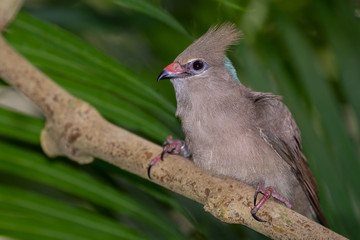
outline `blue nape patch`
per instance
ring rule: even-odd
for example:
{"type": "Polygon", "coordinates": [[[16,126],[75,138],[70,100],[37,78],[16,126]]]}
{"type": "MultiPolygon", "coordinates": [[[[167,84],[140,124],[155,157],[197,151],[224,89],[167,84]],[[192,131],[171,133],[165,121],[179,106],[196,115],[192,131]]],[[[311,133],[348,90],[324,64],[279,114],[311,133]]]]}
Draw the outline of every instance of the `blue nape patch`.
{"type": "Polygon", "coordinates": [[[238,79],[236,71],[233,65],[232,64],[231,60],[226,56],[225,55],[224,64],[224,65],[228,71],[231,77],[235,80],[239,82],[241,81],[238,79]]]}

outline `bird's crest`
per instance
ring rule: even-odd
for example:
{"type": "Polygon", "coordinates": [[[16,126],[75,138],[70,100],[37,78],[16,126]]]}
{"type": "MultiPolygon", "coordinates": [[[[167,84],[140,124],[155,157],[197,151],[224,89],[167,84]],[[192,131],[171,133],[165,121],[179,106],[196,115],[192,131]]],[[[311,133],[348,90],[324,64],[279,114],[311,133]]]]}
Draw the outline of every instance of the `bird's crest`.
{"type": "Polygon", "coordinates": [[[224,64],[224,58],[225,52],[229,46],[237,43],[241,36],[241,31],[237,30],[235,24],[230,23],[226,23],[219,26],[217,25],[212,27],[202,36],[194,42],[187,48],[177,57],[175,61],[179,61],[182,65],[186,62],[191,59],[200,58],[204,59],[208,64],[213,65],[217,65],[224,64]]]}

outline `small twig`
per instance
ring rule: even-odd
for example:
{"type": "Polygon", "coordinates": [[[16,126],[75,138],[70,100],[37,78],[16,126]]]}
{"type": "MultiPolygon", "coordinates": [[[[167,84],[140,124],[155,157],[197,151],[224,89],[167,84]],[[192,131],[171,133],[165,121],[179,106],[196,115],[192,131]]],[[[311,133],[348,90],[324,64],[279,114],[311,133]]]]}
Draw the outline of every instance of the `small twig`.
{"type": "MultiPolygon", "coordinates": [[[[51,157],[63,155],[80,163],[90,163],[95,156],[119,167],[147,179],[147,168],[150,160],[162,150],[160,146],[154,144],[114,125],[108,122],[89,104],[72,96],[46,76],[10,47],[0,35],[0,77],[26,95],[39,106],[46,118],[46,126],[41,135],[41,142],[44,152],[51,157]]],[[[257,214],[268,222],[262,223],[254,220],[250,213],[253,202],[254,188],[233,179],[221,179],[213,176],[196,167],[191,161],[178,156],[167,156],[166,160],[156,165],[151,172],[153,181],[164,187],[203,204],[205,209],[222,221],[229,223],[235,223],[247,226],[273,239],[346,239],[336,233],[283,206],[272,201],[268,201],[257,214]]],[[[9,13],[4,4],[0,4],[0,14],[9,13]]],[[[2,21],[0,26],[6,26],[7,22],[2,21]]],[[[6,17],[7,21],[13,18],[10,13],[11,17],[6,17]]],[[[12,5],[14,0],[7,1],[12,5]]],[[[5,19],[0,15],[0,19],[5,19]]]]}

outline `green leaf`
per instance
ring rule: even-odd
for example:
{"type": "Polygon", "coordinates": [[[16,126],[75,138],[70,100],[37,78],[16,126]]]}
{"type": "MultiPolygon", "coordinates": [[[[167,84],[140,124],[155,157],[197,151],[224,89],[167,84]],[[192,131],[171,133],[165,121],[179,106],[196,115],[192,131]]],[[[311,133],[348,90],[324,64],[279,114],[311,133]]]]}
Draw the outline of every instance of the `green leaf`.
{"type": "MultiPolygon", "coordinates": [[[[349,104],[354,111],[356,116],[357,128],[360,126],[360,95],[357,90],[360,89],[360,68],[358,67],[359,63],[360,47],[358,43],[360,40],[360,31],[356,19],[346,13],[349,9],[345,8],[339,3],[334,14],[340,17],[334,17],[327,6],[322,6],[318,4],[314,4],[319,14],[316,17],[324,30],[329,40],[331,49],[334,53],[337,65],[339,69],[339,78],[342,88],[341,90],[344,91],[344,97],[348,100],[349,104]],[[342,26],[346,26],[351,31],[345,31],[342,26]]],[[[360,138],[360,132],[358,132],[356,137],[360,138]]]]}
{"type": "Polygon", "coordinates": [[[41,237],[48,237],[54,239],[112,239],[116,238],[125,239],[148,239],[134,231],[98,215],[84,210],[68,206],[62,203],[25,191],[0,185],[0,229],[15,231],[14,227],[18,228],[16,232],[28,232],[31,234],[37,234],[41,237]],[[5,219],[15,221],[10,224],[5,219]]]}
{"type": "Polygon", "coordinates": [[[218,2],[223,5],[236,10],[239,11],[243,11],[247,10],[246,8],[239,5],[236,1],[228,0],[215,0],[218,2]]]}
{"type": "Polygon", "coordinates": [[[19,113],[14,112],[0,107],[0,136],[11,138],[19,140],[33,144],[39,146],[40,144],[40,131],[44,126],[44,122],[43,120],[32,117],[19,113]]]}
{"type": "Polygon", "coordinates": [[[155,5],[150,1],[144,0],[113,0],[113,2],[121,6],[138,11],[142,13],[150,16],[178,30],[183,33],[190,38],[192,37],[187,33],[187,32],[183,26],[171,15],[163,9],[155,5]]]}
{"type": "Polygon", "coordinates": [[[159,94],[152,89],[148,84],[135,76],[132,72],[111,58],[88,45],[66,32],[24,14],[20,13],[6,35],[9,42],[21,53],[42,70],[52,79],[75,95],[91,103],[108,119],[131,130],[162,142],[168,134],[181,135],[178,122],[174,116],[175,108],[159,94]],[[24,45],[23,38],[28,39],[24,45]],[[41,52],[35,49],[42,49],[41,52]]]}
{"type": "Polygon", "coordinates": [[[0,142],[0,149],[4,149],[0,154],[0,169],[4,171],[52,186],[87,200],[114,211],[128,216],[137,221],[142,222],[147,226],[153,228],[168,239],[183,239],[174,226],[171,229],[169,220],[160,217],[154,222],[154,216],[159,215],[146,207],[145,203],[138,202],[126,195],[77,170],[70,167],[60,162],[53,163],[39,154],[26,151],[8,144],[0,142]]]}

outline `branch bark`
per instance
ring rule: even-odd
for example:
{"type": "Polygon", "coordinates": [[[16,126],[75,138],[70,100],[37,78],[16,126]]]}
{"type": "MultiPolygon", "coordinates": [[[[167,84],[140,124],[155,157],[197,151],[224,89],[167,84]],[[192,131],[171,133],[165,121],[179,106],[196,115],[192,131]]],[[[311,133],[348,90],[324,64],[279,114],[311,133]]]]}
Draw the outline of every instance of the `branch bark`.
{"type": "MultiPolygon", "coordinates": [[[[41,134],[41,144],[44,151],[49,157],[65,156],[82,164],[91,162],[95,157],[147,179],[147,168],[150,160],[162,151],[161,147],[137,136],[106,121],[92,106],[68,93],[42,73],[7,44],[4,38],[0,35],[0,77],[26,95],[39,106],[46,118],[46,125],[41,134]]],[[[204,209],[219,219],[224,222],[245,225],[273,239],[345,239],[345,238],[315,222],[283,206],[272,201],[268,201],[258,212],[258,216],[268,221],[263,223],[254,220],[250,213],[253,202],[254,188],[236,180],[217,178],[198,168],[190,161],[181,157],[171,155],[152,168],[152,177],[154,182],[204,205],[204,209]]],[[[0,30],[4,28],[16,13],[16,8],[9,8],[16,2],[21,5],[21,1],[3,0],[0,6],[0,14],[8,13],[0,16],[0,30]],[[8,1],[8,5],[2,4],[8,1]]]]}

